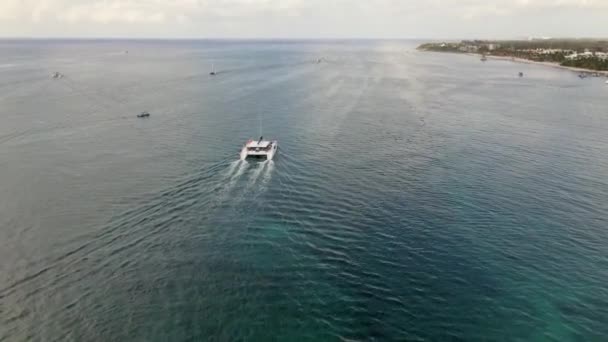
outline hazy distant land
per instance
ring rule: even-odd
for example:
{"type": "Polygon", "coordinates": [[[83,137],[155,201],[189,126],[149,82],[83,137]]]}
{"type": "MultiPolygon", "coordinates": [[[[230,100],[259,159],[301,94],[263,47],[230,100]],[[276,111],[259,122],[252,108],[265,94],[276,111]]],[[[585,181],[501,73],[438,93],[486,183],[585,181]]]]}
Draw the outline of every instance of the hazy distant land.
{"type": "Polygon", "coordinates": [[[595,39],[532,39],[530,40],[464,40],[460,42],[450,42],[428,43],[418,46],[419,50],[428,51],[462,53],[472,53],[502,59],[507,58],[519,61],[530,62],[537,62],[554,66],[559,66],[583,72],[590,72],[608,75],[608,39],[603,40],[595,39]]]}

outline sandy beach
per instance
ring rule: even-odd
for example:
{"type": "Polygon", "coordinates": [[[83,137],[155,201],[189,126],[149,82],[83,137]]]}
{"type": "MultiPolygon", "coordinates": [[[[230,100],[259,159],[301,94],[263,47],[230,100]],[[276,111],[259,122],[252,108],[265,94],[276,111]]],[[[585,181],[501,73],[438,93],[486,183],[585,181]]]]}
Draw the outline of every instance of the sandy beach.
{"type": "MultiPolygon", "coordinates": [[[[546,62],[541,62],[520,58],[505,56],[501,56],[485,55],[490,60],[498,60],[529,64],[539,65],[567,70],[578,73],[591,74],[598,74],[604,77],[608,77],[608,71],[602,71],[580,68],[565,66],[556,63],[546,62]]],[[[479,58],[482,56],[476,53],[461,53],[473,57],[479,58]]],[[[434,51],[432,52],[447,53],[456,53],[454,52],[444,52],[434,51]]]]}
{"type": "MultiPolygon", "coordinates": [[[[556,63],[546,62],[541,62],[524,59],[505,56],[497,56],[487,55],[486,58],[494,60],[502,60],[521,63],[540,65],[557,68],[568,70],[579,73],[596,73],[608,77],[608,71],[598,71],[581,68],[563,66],[556,63]]],[[[476,54],[472,54],[470,55],[480,56],[476,54]]]]}

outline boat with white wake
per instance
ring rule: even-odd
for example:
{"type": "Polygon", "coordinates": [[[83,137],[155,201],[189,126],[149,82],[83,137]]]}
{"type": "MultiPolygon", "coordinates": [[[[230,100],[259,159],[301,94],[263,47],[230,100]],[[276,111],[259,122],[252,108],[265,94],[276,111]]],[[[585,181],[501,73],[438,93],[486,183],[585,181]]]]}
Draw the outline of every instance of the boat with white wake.
{"type": "Polygon", "coordinates": [[[248,158],[263,158],[267,160],[272,160],[278,149],[278,141],[274,140],[270,141],[268,140],[264,140],[263,136],[258,140],[254,140],[252,139],[246,142],[242,149],[240,155],[242,161],[248,158]]]}

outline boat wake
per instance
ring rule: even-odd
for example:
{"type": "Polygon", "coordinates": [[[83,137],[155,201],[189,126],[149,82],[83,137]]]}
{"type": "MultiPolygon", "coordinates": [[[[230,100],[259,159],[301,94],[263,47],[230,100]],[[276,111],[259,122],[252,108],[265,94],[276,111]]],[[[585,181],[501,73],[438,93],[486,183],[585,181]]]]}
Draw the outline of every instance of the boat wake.
{"type": "Polygon", "coordinates": [[[230,178],[232,177],[239,166],[241,164],[242,160],[236,160],[229,164],[228,170],[224,175],[225,178],[230,178]]]}
{"type": "Polygon", "coordinates": [[[230,202],[230,206],[237,205],[249,197],[256,197],[265,192],[272,178],[273,171],[275,166],[273,161],[267,161],[251,164],[247,161],[239,160],[231,163],[221,177],[220,184],[217,189],[216,204],[222,206],[230,202]]]}
{"type": "Polygon", "coordinates": [[[220,188],[218,192],[217,198],[217,202],[221,204],[227,198],[238,183],[239,180],[248,168],[248,161],[239,160],[231,163],[228,168],[227,172],[224,174],[222,182],[223,184],[220,188]]]}
{"type": "Polygon", "coordinates": [[[265,192],[271,179],[274,168],[274,161],[265,161],[259,163],[253,168],[248,177],[247,183],[234,194],[234,204],[240,203],[247,198],[254,198],[265,192]]]}
{"type": "Polygon", "coordinates": [[[242,161],[240,160],[236,162],[236,167],[231,167],[232,171],[231,172],[227,177],[228,181],[227,185],[229,189],[228,190],[232,189],[236,184],[241,177],[245,172],[248,167],[249,163],[246,161],[242,161]]]}
{"type": "Polygon", "coordinates": [[[267,162],[267,165],[264,170],[263,173],[261,181],[261,190],[264,191],[266,190],[271,180],[274,168],[274,161],[271,160],[267,162]]]}
{"type": "Polygon", "coordinates": [[[259,163],[257,167],[253,172],[249,178],[248,184],[247,185],[245,189],[245,193],[246,192],[250,191],[253,186],[257,183],[267,165],[268,161],[264,161],[264,162],[259,163]]]}

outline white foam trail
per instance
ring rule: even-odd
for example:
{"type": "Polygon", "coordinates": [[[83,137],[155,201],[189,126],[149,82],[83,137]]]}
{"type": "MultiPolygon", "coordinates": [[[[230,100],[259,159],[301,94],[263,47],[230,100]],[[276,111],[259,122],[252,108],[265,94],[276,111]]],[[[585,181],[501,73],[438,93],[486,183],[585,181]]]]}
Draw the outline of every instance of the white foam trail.
{"type": "Polygon", "coordinates": [[[228,178],[232,178],[231,177],[234,173],[241,162],[241,160],[238,160],[231,163],[230,164],[228,170],[225,174],[224,177],[228,179],[228,178]]]}
{"type": "Polygon", "coordinates": [[[230,179],[229,184],[232,184],[232,187],[244,173],[247,168],[249,163],[246,161],[239,161],[237,165],[238,165],[238,168],[236,172],[230,179]]]}
{"type": "Polygon", "coordinates": [[[262,190],[266,190],[267,187],[272,177],[273,171],[275,166],[273,160],[269,161],[267,166],[264,171],[262,178],[261,185],[262,190]]]}
{"type": "Polygon", "coordinates": [[[264,192],[267,188],[267,186],[271,179],[274,168],[274,163],[270,161],[259,162],[256,168],[252,171],[249,177],[247,184],[244,188],[240,190],[238,194],[234,196],[234,201],[233,199],[235,205],[241,202],[247,197],[254,198],[258,196],[264,192]]]}
{"type": "Polygon", "coordinates": [[[257,167],[252,171],[248,181],[244,188],[240,189],[238,193],[234,195],[232,200],[235,205],[241,202],[252,189],[256,183],[261,174],[264,169],[266,162],[261,163],[256,163],[257,167]]]}
{"type": "Polygon", "coordinates": [[[257,182],[268,163],[268,161],[263,161],[265,162],[259,163],[259,165],[253,172],[249,179],[246,190],[248,190],[257,183],[257,182]]]}
{"type": "Polygon", "coordinates": [[[226,197],[233,189],[236,185],[238,181],[245,172],[248,166],[248,162],[239,160],[231,164],[225,177],[226,184],[220,189],[218,196],[218,202],[222,202],[226,197]]]}

